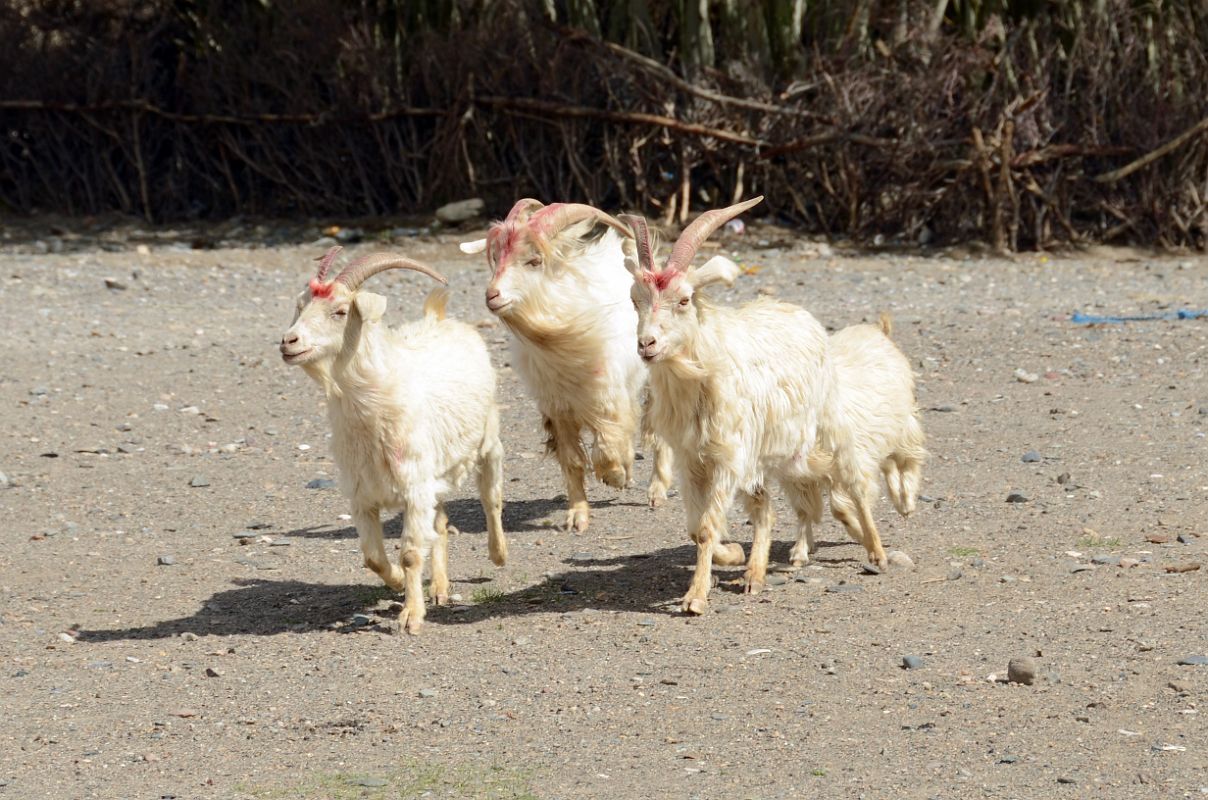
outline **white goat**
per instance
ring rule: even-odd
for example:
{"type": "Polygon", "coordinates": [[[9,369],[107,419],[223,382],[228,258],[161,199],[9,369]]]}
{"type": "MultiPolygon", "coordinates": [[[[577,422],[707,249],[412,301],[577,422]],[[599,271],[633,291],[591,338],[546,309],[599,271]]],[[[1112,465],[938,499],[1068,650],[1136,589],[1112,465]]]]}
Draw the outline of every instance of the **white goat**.
{"type": "MultiPolygon", "coordinates": [[[[845,328],[829,337],[829,356],[834,369],[835,381],[820,422],[822,446],[830,452],[848,452],[860,477],[847,479],[856,485],[855,494],[863,497],[870,510],[877,497],[877,472],[882,474],[893,505],[904,518],[913,512],[925,457],[924,436],[915,405],[914,378],[909,362],[891,339],[892,325],[888,315],[881,316],[879,325],[862,324],[845,328]]],[[[864,540],[859,510],[852,499],[852,488],[836,484],[831,486],[831,511],[857,543],[864,540]]],[[[821,485],[810,501],[812,514],[802,520],[789,558],[794,565],[806,564],[815,548],[812,525],[821,520],[821,485]]]]}
{"type": "MultiPolygon", "coordinates": [[[[535,398],[547,436],[546,448],[556,456],[565,480],[569,506],[566,527],[581,532],[590,525],[585,479],[589,463],[597,478],[613,488],[624,488],[631,478],[634,455],[633,438],[641,416],[640,396],[648,374],[632,345],[638,318],[628,298],[632,278],[625,272],[620,232],[627,236],[630,231],[603,211],[581,204],[542,205],[538,200],[518,200],[505,220],[492,226],[486,239],[461,244],[463,253],[485,252],[493,274],[486,293],[486,305],[513,333],[513,362],[535,398]],[[601,223],[610,227],[602,237],[590,238],[593,227],[601,223]],[[590,458],[581,438],[586,429],[593,442],[590,458]]],[[[660,441],[647,437],[655,455],[648,496],[653,506],[664,500],[671,477],[670,452],[660,441]]]]}
{"type": "Polygon", "coordinates": [[[478,487],[488,529],[489,555],[497,566],[506,562],[507,545],[502,526],[502,457],[494,373],[485,344],[470,326],[443,317],[448,291],[438,287],[425,299],[423,319],[392,329],[381,322],[387,298],[357,289],[371,275],[392,268],[417,270],[445,284],[445,279],[430,267],[382,252],[354,260],[330,282],[324,281],[341,248],[332,248],[322,259],[317,275],[299,296],[293,323],[281,339],[280,350],[285,364],[300,365],[326,392],[333,450],[342,491],[350,500],[366,567],[376,572],[389,587],[406,593],[398,624],[410,633],[418,633],[425,615],[422,587],[423,564],[429,549],[432,557],[431,599],[438,605],[448,602],[447,547],[448,521],[442,501],[474,466],[478,469],[478,487]],[[400,567],[391,564],[384,546],[380,511],[394,509],[405,512],[400,567]]]}
{"type": "MultiPolygon", "coordinates": [[[[737,309],[715,307],[696,292],[711,283],[732,283],[741,272],[736,264],[721,255],[694,269],[690,264],[698,248],[715,229],[762,200],[757,198],[728,208],[706,212],[684,230],[662,270],[656,270],[648,229],[642,217],[626,217],[636,236],[626,261],[635,278],[631,293],[639,315],[638,352],[650,365],[650,422],[655,433],[663,437],[674,451],[687,512],[689,533],[698,546],[695,574],[683,601],[684,612],[703,614],[711,584],[711,564],[741,564],[743,548],[735,543],[723,543],[727,512],[736,492],[742,495],[755,531],[744,580],[747,593],[757,593],[765,584],[773,514],[766,486],[772,478],[781,483],[800,521],[816,518],[816,499],[827,477],[846,477],[853,471],[850,452],[830,453],[820,447],[824,409],[834,383],[826,333],[816,319],[801,307],[761,299],[737,309]]],[[[865,532],[861,539],[872,561],[884,563],[884,553],[861,496],[852,496],[865,532]]]]}

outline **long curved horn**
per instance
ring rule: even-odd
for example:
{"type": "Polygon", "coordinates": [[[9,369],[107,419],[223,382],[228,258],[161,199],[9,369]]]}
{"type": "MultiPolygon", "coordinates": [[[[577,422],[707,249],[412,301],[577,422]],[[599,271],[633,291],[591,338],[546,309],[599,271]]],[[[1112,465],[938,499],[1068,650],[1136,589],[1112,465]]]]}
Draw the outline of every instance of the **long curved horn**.
{"type": "Polygon", "coordinates": [[[320,284],[323,283],[332,265],[336,259],[343,250],[343,247],[337,245],[329,249],[327,253],[316,260],[320,262],[315,280],[317,280],[320,284]]]}
{"type": "Polygon", "coordinates": [[[414,260],[384,252],[378,252],[361,257],[348,264],[334,280],[345,285],[351,291],[357,290],[363,282],[373,275],[389,269],[406,269],[420,272],[443,284],[447,284],[447,279],[434,269],[414,260]]]}
{"type": "Polygon", "coordinates": [[[703,213],[684,230],[677,241],[664,269],[679,271],[686,270],[701,245],[711,234],[728,221],[762,201],[763,195],[723,209],[716,209],[703,213]]]}
{"type": "Polygon", "coordinates": [[[505,222],[514,222],[523,215],[525,219],[532,213],[545,207],[543,203],[533,198],[522,198],[515,203],[505,219],[505,222]]]}
{"type": "Polygon", "coordinates": [[[586,219],[594,217],[613,228],[623,235],[630,238],[633,234],[629,228],[607,213],[586,204],[570,203],[556,203],[545,207],[531,217],[530,225],[546,237],[553,237],[569,226],[586,219]]]}
{"type": "Polygon", "coordinates": [[[639,268],[651,272],[655,271],[653,256],[648,225],[647,221],[644,217],[636,215],[621,215],[617,218],[630,227],[636,244],[639,268]]]}

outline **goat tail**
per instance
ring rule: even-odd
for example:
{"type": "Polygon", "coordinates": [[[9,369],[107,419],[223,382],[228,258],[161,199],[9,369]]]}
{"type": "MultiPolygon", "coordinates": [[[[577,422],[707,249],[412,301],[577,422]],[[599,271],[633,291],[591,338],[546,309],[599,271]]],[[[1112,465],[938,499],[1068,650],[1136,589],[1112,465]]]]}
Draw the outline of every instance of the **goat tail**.
{"type": "Polygon", "coordinates": [[[425,299],[423,306],[424,317],[431,320],[438,321],[445,319],[446,313],[446,307],[449,296],[449,291],[443,287],[439,287],[432,290],[425,299]]]}
{"type": "Polygon", "coordinates": [[[879,316],[879,322],[881,330],[887,338],[892,338],[892,331],[893,329],[892,318],[888,312],[882,312],[879,316]]]}

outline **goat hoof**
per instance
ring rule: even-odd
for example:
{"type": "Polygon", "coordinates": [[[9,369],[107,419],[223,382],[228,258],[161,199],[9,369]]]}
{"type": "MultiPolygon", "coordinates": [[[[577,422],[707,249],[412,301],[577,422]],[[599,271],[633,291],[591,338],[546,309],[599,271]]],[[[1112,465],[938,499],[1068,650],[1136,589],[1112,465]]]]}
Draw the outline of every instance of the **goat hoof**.
{"type": "Polygon", "coordinates": [[[424,623],[424,615],[422,609],[417,612],[415,609],[405,608],[400,614],[398,620],[398,626],[400,631],[404,631],[411,635],[415,635],[419,633],[424,623]]]}
{"type": "Polygon", "coordinates": [[[449,604],[449,598],[448,594],[438,594],[432,597],[432,603],[436,606],[444,606],[449,604]]]}
{"type": "Polygon", "coordinates": [[[744,580],[744,593],[752,595],[761,593],[767,584],[763,575],[757,577],[748,573],[744,580]]]}
{"type": "Polygon", "coordinates": [[[446,531],[447,535],[455,536],[460,534],[460,530],[456,526],[452,525],[446,525],[446,531]]]}
{"type": "Polygon", "coordinates": [[[589,515],[586,509],[572,509],[567,513],[566,529],[571,532],[581,533],[587,530],[589,525],[589,515]]]}
{"type": "Polygon", "coordinates": [[[707,600],[703,598],[694,598],[690,599],[686,599],[683,606],[683,611],[688,614],[699,616],[707,612],[708,605],[707,600]]]}
{"type": "Polygon", "coordinates": [[[667,494],[666,490],[660,487],[651,487],[648,491],[648,500],[651,508],[657,508],[664,504],[667,499],[667,494]]]}

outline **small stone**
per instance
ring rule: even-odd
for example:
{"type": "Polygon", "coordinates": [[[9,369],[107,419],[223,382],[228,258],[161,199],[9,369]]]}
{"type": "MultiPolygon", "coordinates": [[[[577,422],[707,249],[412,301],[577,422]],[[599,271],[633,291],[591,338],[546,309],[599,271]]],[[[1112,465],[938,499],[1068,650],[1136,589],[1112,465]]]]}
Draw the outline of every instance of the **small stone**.
{"type": "Polygon", "coordinates": [[[192,632],[184,631],[179,636],[182,640],[187,641],[194,641],[198,639],[198,635],[192,632]]]}
{"type": "Polygon", "coordinates": [[[1177,541],[1182,544],[1189,545],[1194,543],[1194,537],[1187,534],[1179,534],[1177,537],[1177,541]]]}
{"type": "Polygon", "coordinates": [[[162,555],[158,557],[157,562],[158,565],[167,566],[171,566],[177,564],[176,560],[173,556],[169,555],[162,555]]]}
{"type": "Polygon", "coordinates": [[[863,574],[872,575],[879,575],[883,574],[883,570],[879,567],[870,563],[866,562],[859,565],[863,574]]]}
{"type": "Polygon", "coordinates": [[[887,555],[887,559],[890,566],[902,569],[912,569],[916,566],[909,555],[902,551],[898,550],[892,550],[887,555]]]}
{"type": "Polygon", "coordinates": [[[1021,493],[1013,492],[1008,495],[1006,499],[1006,503],[1017,504],[1026,503],[1030,501],[1030,498],[1021,493]]]}
{"type": "Polygon", "coordinates": [[[62,641],[68,643],[76,643],[76,638],[70,634],[65,632],[63,632],[58,634],[58,638],[62,641]]]}
{"type": "Polygon", "coordinates": [[[43,396],[47,395],[49,390],[45,387],[39,386],[30,390],[29,394],[33,396],[43,396]]]}
{"type": "Polygon", "coordinates": [[[1039,374],[1030,372],[1022,368],[1017,368],[1013,374],[1016,380],[1022,383],[1029,384],[1036,382],[1039,378],[1039,374]]]}
{"type": "Polygon", "coordinates": [[[645,618],[638,621],[637,625],[645,627],[652,627],[656,625],[656,621],[651,618],[645,618]]]}
{"type": "Polygon", "coordinates": [[[217,678],[223,676],[223,671],[217,669],[212,667],[207,667],[205,670],[205,676],[212,678],[217,678]]]}
{"type": "Polygon", "coordinates": [[[446,224],[455,224],[476,218],[482,214],[485,206],[484,201],[480,198],[472,198],[447,204],[437,209],[435,213],[437,219],[446,224]]]}
{"type": "Polygon", "coordinates": [[[421,698],[434,698],[438,696],[438,691],[434,688],[424,688],[420,689],[418,693],[421,698]]]}
{"type": "Polygon", "coordinates": [[[195,476],[189,481],[189,486],[195,488],[210,487],[210,483],[208,479],[202,476],[195,476]]]}
{"type": "Polygon", "coordinates": [[[1172,690],[1180,694],[1189,694],[1190,690],[1187,685],[1177,681],[1171,681],[1166,685],[1172,690]]]}
{"type": "Polygon", "coordinates": [[[962,569],[954,567],[949,570],[947,574],[947,580],[952,581],[959,580],[963,575],[962,569]]]}
{"type": "Polygon", "coordinates": [[[1070,483],[1071,479],[1071,474],[1067,472],[1061,474],[1057,476],[1056,481],[1059,485],[1065,485],[1070,483]]]}
{"type": "Polygon", "coordinates": [[[108,289],[116,291],[122,291],[127,290],[128,286],[121,281],[114,278],[104,278],[104,284],[108,289]]]}
{"type": "Polygon", "coordinates": [[[785,575],[773,573],[766,575],[766,584],[769,586],[778,586],[787,584],[789,579],[785,575]]]}
{"type": "Polygon", "coordinates": [[[353,614],[352,624],[356,626],[365,626],[370,624],[373,622],[373,618],[368,615],[361,613],[353,614]]]}
{"type": "Polygon", "coordinates": [[[955,406],[948,404],[933,406],[930,410],[940,413],[952,413],[957,410],[955,406]]]}
{"type": "Polygon", "coordinates": [[[1091,563],[1099,565],[1119,565],[1121,560],[1120,557],[1106,554],[1097,554],[1091,558],[1091,563]]]}
{"type": "Polygon", "coordinates": [[[1122,568],[1130,568],[1138,566],[1141,562],[1139,559],[1127,557],[1119,558],[1119,566],[1122,568]]]}
{"type": "Polygon", "coordinates": [[[1007,676],[1009,682],[1032,686],[1035,681],[1037,670],[1036,663],[1032,658],[1026,657],[1011,659],[1008,665],[1007,676]]]}
{"type": "Polygon", "coordinates": [[[1012,584],[1018,581],[1016,577],[1008,574],[1000,577],[1000,583],[1008,584],[1012,584]]]}
{"type": "Polygon", "coordinates": [[[197,711],[187,708],[180,709],[170,712],[170,715],[182,718],[191,718],[197,716],[197,711]]]}
{"type": "Polygon", "coordinates": [[[1069,785],[1073,785],[1077,783],[1077,779],[1072,776],[1060,776],[1056,779],[1058,784],[1069,785]]]}
{"type": "Polygon", "coordinates": [[[1042,461],[1042,456],[1037,450],[1031,450],[1024,453],[1021,459],[1023,463],[1036,463],[1042,461]]]}
{"type": "Polygon", "coordinates": [[[4,472],[0,471],[0,489],[8,488],[11,484],[8,476],[4,472]]]}
{"type": "Polygon", "coordinates": [[[336,481],[326,478],[317,478],[309,481],[304,487],[308,489],[331,489],[337,486],[336,481]]]}
{"type": "Polygon", "coordinates": [[[712,713],[711,718],[715,721],[725,721],[729,719],[728,715],[721,713],[712,713]]]}
{"type": "Polygon", "coordinates": [[[826,591],[830,593],[857,593],[862,591],[862,587],[854,584],[838,584],[827,587],[826,591]]]}
{"type": "Polygon", "coordinates": [[[1208,655],[1192,655],[1182,658],[1176,663],[1181,666],[1208,666],[1208,655]]]}
{"type": "Polygon", "coordinates": [[[922,668],[924,666],[924,662],[922,658],[914,655],[907,655],[902,657],[902,667],[907,670],[913,670],[922,668]]]}
{"type": "Polygon", "coordinates": [[[251,530],[245,530],[233,534],[233,538],[240,540],[254,539],[261,535],[251,530]]]}
{"type": "Polygon", "coordinates": [[[1078,564],[1071,567],[1070,570],[1071,574],[1090,571],[1094,571],[1094,567],[1088,564],[1078,564]]]}

